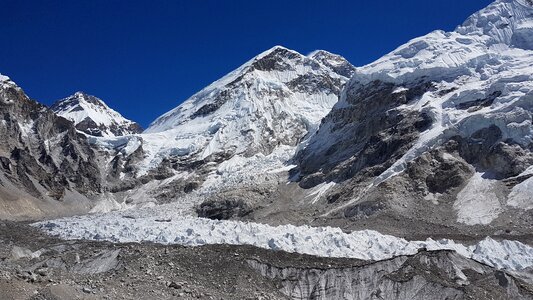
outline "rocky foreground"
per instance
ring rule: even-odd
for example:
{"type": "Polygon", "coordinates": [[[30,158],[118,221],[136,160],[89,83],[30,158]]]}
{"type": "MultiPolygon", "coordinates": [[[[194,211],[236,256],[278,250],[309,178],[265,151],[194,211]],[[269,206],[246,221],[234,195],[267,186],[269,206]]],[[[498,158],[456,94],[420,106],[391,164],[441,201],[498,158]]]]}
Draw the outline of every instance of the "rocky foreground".
{"type": "Polygon", "coordinates": [[[533,285],[527,283],[527,271],[517,277],[463,257],[452,251],[422,251],[410,256],[398,256],[392,259],[373,262],[350,259],[336,259],[264,250],[248,246],[213,245],[197,247],[143,243],[116,244],[105,242],[81,241],[66,241],[48,236],[24,223],[2,222],[0,226],[0,290],[2,299],[221,299],[533,299],[533,285]]]}

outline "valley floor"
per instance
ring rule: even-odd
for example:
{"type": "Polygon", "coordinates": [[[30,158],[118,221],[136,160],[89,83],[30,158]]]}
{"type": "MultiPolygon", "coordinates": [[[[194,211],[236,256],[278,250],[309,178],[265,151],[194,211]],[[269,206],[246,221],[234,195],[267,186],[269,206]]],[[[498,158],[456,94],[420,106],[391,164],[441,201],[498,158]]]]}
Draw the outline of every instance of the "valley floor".
{"type": "MultiPolygon", "coordinates": [[[[191,247],[173,244],[166,245],[149,242],[133,243],[112,243],[107,241],[65,240],[47,234],[26,223],[0,221],[0,299],[7,299],[257,299],[489,299],[533,299],[533,286],[527,269],[520,272],[501,271],[451,251],[442,250],[438,251],[416,250],[411,255],[401,255],[378,261],[349,258],[331,258],[269,250],[247,245],[214,244],[191,247]]],[[[80,230],[84,230],[84,226],[71,224],[80,230]]]]}
{"type": "Polygon", "coordinates": [[[285,299],[273,281],[265,278],[248,266],[247,259],[263,259],[282,262],[286,260],[292,263],[307,263],[302,255],[277,255],[250,247],[215,245],[200,247],[166,246],[148,243],[113,244],[108,242],[74,241],[66,241],[48,236],[24,223],[2,222],[0,226],[0,299],[170,299],[180,298],[189,299],[195,298],[208,299],[285,299]]]}

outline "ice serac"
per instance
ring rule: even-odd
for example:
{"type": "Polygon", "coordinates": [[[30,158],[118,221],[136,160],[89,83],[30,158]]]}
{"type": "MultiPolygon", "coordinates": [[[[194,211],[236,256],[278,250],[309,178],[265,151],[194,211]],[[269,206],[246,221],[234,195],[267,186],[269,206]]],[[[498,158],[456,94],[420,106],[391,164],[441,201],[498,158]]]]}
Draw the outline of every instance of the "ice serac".
{"type": "Polygon", "coordinates": [[[200,187],[206,190],[219,187],[226,188],[231,184],[243,185],[246,175],[253,182],[253,175],[264,175],[270,170],[284,167],[284,163],[290,159],[301,142],[318,128],[320,121],[337,101],[342,88],[355,68],[342,57],[321,50],[308,56],[280,46],[276,46],[258,55],[227,75],[211,84],[153,122],[139,137],[142,141],[142,158],[138,159],[131,165],[136,178],[179,176],[179,183],[172,183],[173,194],[180,190],[189,192],[200,187]]]}
{"type": "Polygon", "coordinates": [[[72,123],[58,116],[47,107],[29,99],[20,87],[7,77],[0,75],[0,135],[3,139],[0,145],[0,219],[15,219],[38,218],[86,212],[91,204],[90,199],[102,191],[99,168],[96,156],[84,135],[78,133],[72,123]]]}
{"type": "Polygon", "coordinates": [[[533,60],[531,25],[533,18],[533,2],[524,0],[498,0],[470,17],[453,32],[435,31],[410,41],[369,65],[358,68],[342,93],[339,101],[325,118],[318,131],[298,155],[300,186],[307,188],[326,182],[339,183],[321,199],[326,211],[322,216],[348,218],[356,221],[393,215],[393,219],[412,218],[438,224],[490,224],[505,227],[515,212],[523,217],[518,218],[520,224],[528,222],[524,210],[516,212],[515,207],[531,207],[522,200],[530,195],[518,195],[526,190],[519,184],[530,176],[523,173],[532,164],[533,60]],[[486,199],[475,197],[465,189],[474,186],[485,193],[486,199]],[[512,190],[512,207],[507,204],[507,197],[512,190]]]}
{"type": "Polygon", "coordinates": [[[101,136],[108,137],[119,136],[143,132],[139,124],[125,118],[119,113],[109,107],[100,99],[94,96],[81,92],[76,92],[75,94],[66,98],[59,100],[50,107],[58,115],[74,122],[77,129],[91,136],[101,136]]]}

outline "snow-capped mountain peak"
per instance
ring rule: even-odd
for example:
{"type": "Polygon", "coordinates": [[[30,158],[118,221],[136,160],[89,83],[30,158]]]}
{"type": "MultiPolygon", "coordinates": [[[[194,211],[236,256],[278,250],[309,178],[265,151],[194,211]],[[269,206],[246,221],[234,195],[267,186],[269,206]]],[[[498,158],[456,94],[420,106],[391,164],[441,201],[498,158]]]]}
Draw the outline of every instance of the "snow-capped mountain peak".
{"type": "Polygon", "coordinates": [[[281,46],[276,46],[259,54],[225,76],[206,87],[175,108],[156,119],[142,135],[144,158],[136,167],[140,176],[157,167],[163,160],[168,159],[190,162],[211,161],[223,162],[233,158],[235,162],[243,163],[253,156],[275,156],[269,166],[282,166],[293,154],[297,146],[304,137],[316,130],[321,120],[338,100],[342,88],[349,78],[345,74],[352,72],[355,68],[340,56],[321,54],[320,59],[304,55],[281,46]],[[341,65],[345,68],[339,73],[335,67],[341,65]]]}
{"type": "Polygon", "coordinates": [[[142,131],[141,127],[136,123],[125,118],[119,113],[109,107],[100,99],[94,96],[79,91],[71,96],[60,100],[53,104],[51,108],[56,114],[70,120],[75,124],[77,129],[87,134],[94,136],[118,136],[137,133],[142,131]]]}
{"type": "MultiPolygon", "coordinates": [[[[330,215],[355,208],[358,203],[380,198],[387,185],[391,186],[408,177],[409,181],[430,183],[423,190],[419,184],[411,197],[418,197],[424,193],[437,202],[443,190],[456,198],[457,221],[466,224],[488,224],[506,210],[499,203],[511,203],[528,208],[525,199],[531,200],[530,180],[517,188],[497,190],[492,183],[523,174],[533,163],[531,147],[533,140],[532,112],[533,106],[533,2],[529,0],[497,0],[485,8],[475,13],[453,32],[437,30],[412,40],[372,63],[359,68],[343,91],[339,101],[324,120],[319,130],[300,153],[301,161],[302,186],[310,187],[322,182],[351,182],[350,191],[363,191],[349,195],[355,199],[329,211],[330,215]],[[427,157],[436,156],[438,151],[446,152],[443,157],[456,157],[457,170],[449,174],[438,168],[446,168],[446,164],[430,166],[433,173],[413,175],[413,167],[426,168],[425,162],[438,160],[427,157]],[[446,179],[438,180],[438,187],[431,185],[436,175],[446,173],[446,178],[461,177],[456,184],[441,188],[446,179]],[[493,203],[483,202],[477,199],[493,199],[493,203]],[[355,182],[368,181],[355,188],[355,182]],[[458,193],[460,185],[467,187],[458,193]],[[497,179],[487,180],[491,175],[497,179]],[[478,147],[483,142],[486,148],[478,147]]],[[[404,192],[388,197],[399,199],[408,193],[404,192]]]]}
{"type": "Polygon", "coordinates": [[[4,82],[10,80],[10,78],[4,75],[0,74],[0,82],[4,82]]]}
{"type": "Polygon", "coordinates": [[[0,74],[0,88],[5,86],[6,87],[8,86],[13,87],[19,89],[13,81],[7,76],[0,74]]]}
{"type": "MultiPolygon", "coordinates": [[[[175,127],[186,121],[187,118],[195,118],[199,116],[206,116],[208,111],[212,113],[226,102],[222,99],[227,92],[223,91],[240,89],[244,90],[252,87],[260,82],[268,83],[267,86],[256,86],[260,88],[275,89],[282,93],[283,89],[279,82],[293,86],[299,85],[302,89],[306,82],[302,75],[309,73],[326,73],[334,79],[339,80],[346,80],[355,68],[343,58],[337,55],[329,54],[329,61],[321,57],[308,57],[282,46],[274,46],[253,58],[235,70],[210,85],[191,97],[181,105],[163,115],[154,121],[145,132],[147,133],[164,131],[175,127]],[[333,66],[340,65],[342,60],[343,69],[338,72],[333,66]],[[299,78],[302,82],[290,81],[299,78]],[[337,64],[333,63],[336,59],[337,64]]],[[[267,99],[263,97],[254,97],[252,98],[236,98],[232,100],[250,100],[263,102],[267,99]]]]}

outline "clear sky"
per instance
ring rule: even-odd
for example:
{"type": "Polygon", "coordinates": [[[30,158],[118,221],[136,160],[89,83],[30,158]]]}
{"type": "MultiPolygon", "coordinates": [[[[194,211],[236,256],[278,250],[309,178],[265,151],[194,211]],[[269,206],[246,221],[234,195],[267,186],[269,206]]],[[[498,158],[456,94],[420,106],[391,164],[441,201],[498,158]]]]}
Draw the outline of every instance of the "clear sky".
{"type": "Polygon", "coordinates": [[[23,88],[30,97],[48,105],[79,90],[101,98],[114,109],[145,127],[157,117],[176,106],[193,94],[261,52],[275,45],[282,45],[304,54],[316,49],[322,49],[342,55],[357,66],[369,63],[411,39],[437,29],[452,30],[474,12],[490,4],[491,0],[453,0],[439,1],[417,0],[345,0],[304,1],[272,0],[267,1],[241,0],[136,1],[92,0],[59,1],[53,0],[0,0],[0,73],[10,77],[23,88]]]}

